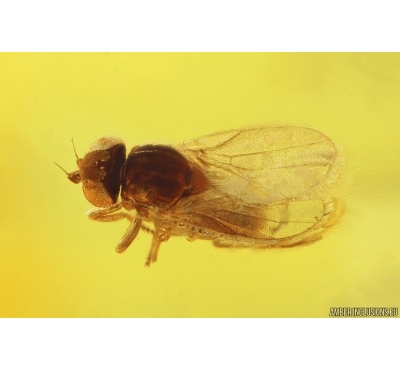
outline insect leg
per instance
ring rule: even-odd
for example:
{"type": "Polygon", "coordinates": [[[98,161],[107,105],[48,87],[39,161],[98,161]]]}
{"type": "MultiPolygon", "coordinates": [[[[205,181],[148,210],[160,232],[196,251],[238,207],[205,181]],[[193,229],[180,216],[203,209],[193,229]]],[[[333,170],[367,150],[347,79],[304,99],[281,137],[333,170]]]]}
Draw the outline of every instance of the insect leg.
{"type": "Polygon", "coordinates": [[[136,218],[130,225],[116,247],[116,251],[117,253],[121,253],[125,251],[133,241],[136,237],[141,227],[142,222],[140,218],[136,218]]]}
{"type": "Polygon", "coordinates": [[[122,203],[117,203],[105,208],[93,208],[88,211],[87,214],[89,218],[96,221],[107,222],[111,222],[120,220],[125,218],[132,223],[135,218],[126,212],[122,212],[112,213],[122,209],[122,203]]]}
{"type": "Polygon", "coordinates": [[[118,212],[122,207],[122,203],[117,203],[105,208],[93,208],[87,212],[88,217],[93,220],[97,221],[106,222],[111,222],[120,220],[124,218],[128,220],[131,224],[130,225],[116,247],[116,252],[121,253],[125,251],[133,241],[137,235],[139,231],[142,226],[141,218],[135,218],[128,213],[122,211],[118,212]]]}
{"type": "Polygon", "coordinates": [[[142,230],[153,235],[154,234],[154,230],[142,224],[141,226],[142,230]]]}
{"type": "Polygon", "coordinates": [[[151,263],[153,263],[157,261],[157,257],[158,253],[161,243],[168,240],[170,236],[168,232],[165,230],[156,228],[153,235],[152,244],[146,261],[145,266],[150,267],[151,263]]]}

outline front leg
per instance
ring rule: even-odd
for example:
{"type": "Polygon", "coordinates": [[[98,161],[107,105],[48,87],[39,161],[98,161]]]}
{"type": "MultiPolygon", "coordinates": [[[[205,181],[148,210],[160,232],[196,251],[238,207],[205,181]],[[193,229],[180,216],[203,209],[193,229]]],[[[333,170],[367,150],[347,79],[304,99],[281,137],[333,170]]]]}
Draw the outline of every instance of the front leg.
{"type": "Polygon", "coordinates": [[[119,242],[116,248],[116,253],[121,253],[125,251],[130,245],[136,237],[142,225],[142,221],[140,218],[136,218],[130,225],[126,231],[122,238],[119,242]]]}
{"type": "Polygon", "coordinates": [[[124,218],[133,223],[134,219],[129,213],[123,211],[115,213],[112,213],[118,211],[123,207],[121,203],[117,203],[105,208],[99,208],[95,207],[87,211],[87,216],[91,219],[96,221],[105,222],[111,222],[120,220],[124,218]]]}
{"type": "Polygon", "coordinates": [[[131,223],[124,235],[119,242],[116,248],[116,253],[121,253],[125,251],[133,241],[136,237],[139,231],[142,226],[142,221],[139,217],[135,218],[128,213],[122,211],[118,212],[122,207],[122,203],[116,203],[106,208],[93,208],[87,212],[88,217],[93,220],[97,221],[106,222],[111,222],[120,220],[124,218],[128,220],[131,223]]]}

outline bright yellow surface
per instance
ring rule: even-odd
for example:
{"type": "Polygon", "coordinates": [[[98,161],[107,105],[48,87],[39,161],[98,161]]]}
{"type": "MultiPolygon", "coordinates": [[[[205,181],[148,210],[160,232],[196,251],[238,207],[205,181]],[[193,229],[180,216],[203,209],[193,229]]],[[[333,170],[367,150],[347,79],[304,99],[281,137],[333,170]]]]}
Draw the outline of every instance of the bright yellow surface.
{"type": "Polygon", "coordinates": [[[0,54],[0,167],[1,171],[0,254],[0,317],[328,317],[330,307],[399,307],[400,301],[400,54],[100,54],[0,54]],[[347,211],[341,222],[328,237],[312,245],[291,250],[231,251],[215,248],[207,241],[188,242],[183,238],[174,238],[162,245],[157,263],[148,268],[143,267],[152,238],[142,232],[122,256],[115,253],[114,248],[127,227],[127,222],[101,223],[88,220],[85,213],[91,207],[82,194],[81,186],[71,184],[53,162],[57,162],[69,171],[77,169],[70,141],[73,135],[78,154],[84,155],[94,140],[105,135],[120,136],[130,147],[148,143],[174,144],[216,131],[266,123],[285,123],[316,128],[330,137],[344,150],[348,186],[346,198],[347,211]]]}

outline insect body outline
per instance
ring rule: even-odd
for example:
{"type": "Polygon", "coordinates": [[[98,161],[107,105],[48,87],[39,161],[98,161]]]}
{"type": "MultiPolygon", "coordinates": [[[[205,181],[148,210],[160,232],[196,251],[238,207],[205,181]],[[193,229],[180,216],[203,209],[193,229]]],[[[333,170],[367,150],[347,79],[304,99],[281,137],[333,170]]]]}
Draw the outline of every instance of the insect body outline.
{"type": "Polygon", "coordinates": [[[146,261],[146,267],[156,262],[160,245],[172,236],[183,236],[190,241],[198,239],[211,240],[216,247],[250,247],[254,248],[285,247],[310,243],[321,238],[329,227],[334,224],[341,215],[339,201],[330,194],[330,189],[338,182],[343,161],[334,143],[322,133],[310,128],[291,126],[263,126],[251,128],[224,131],[204,136],[173,146],[154,144],[133,147],[127,156],[124,141],[114,137],[103,137],[94,142],[89,151],[83,158],[79,158],[74,149],[78,167],[77,171],[66,173],[70,181],[82,184],[85,197],[94,207],[87,212],[89,218],[97,221],[108,222],[126,219],[131,223],[115,250],[120,253],[126,250],[141,230],[153,234],[152,245],[146,261]],[[154,229],[148,227],[145,223],[153,223],[154,229]]]}

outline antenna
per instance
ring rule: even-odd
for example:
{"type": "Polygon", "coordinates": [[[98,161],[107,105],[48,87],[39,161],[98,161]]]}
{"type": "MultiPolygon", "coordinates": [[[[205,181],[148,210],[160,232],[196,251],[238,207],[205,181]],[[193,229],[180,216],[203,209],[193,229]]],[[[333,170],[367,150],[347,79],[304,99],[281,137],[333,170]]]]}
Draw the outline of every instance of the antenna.
{"type": "Polygon", "coordinates": [[[71,142],[75,155],[76,159],[79,160],[79,158],[77,154],[73,139],[73,137],[71,138],[71,142]]]}
{"type": "Polygon", "coordinates": [[[58,166],[68,177],[68,172],[58,164],[54,162],[55,165],[58,166]]]}

